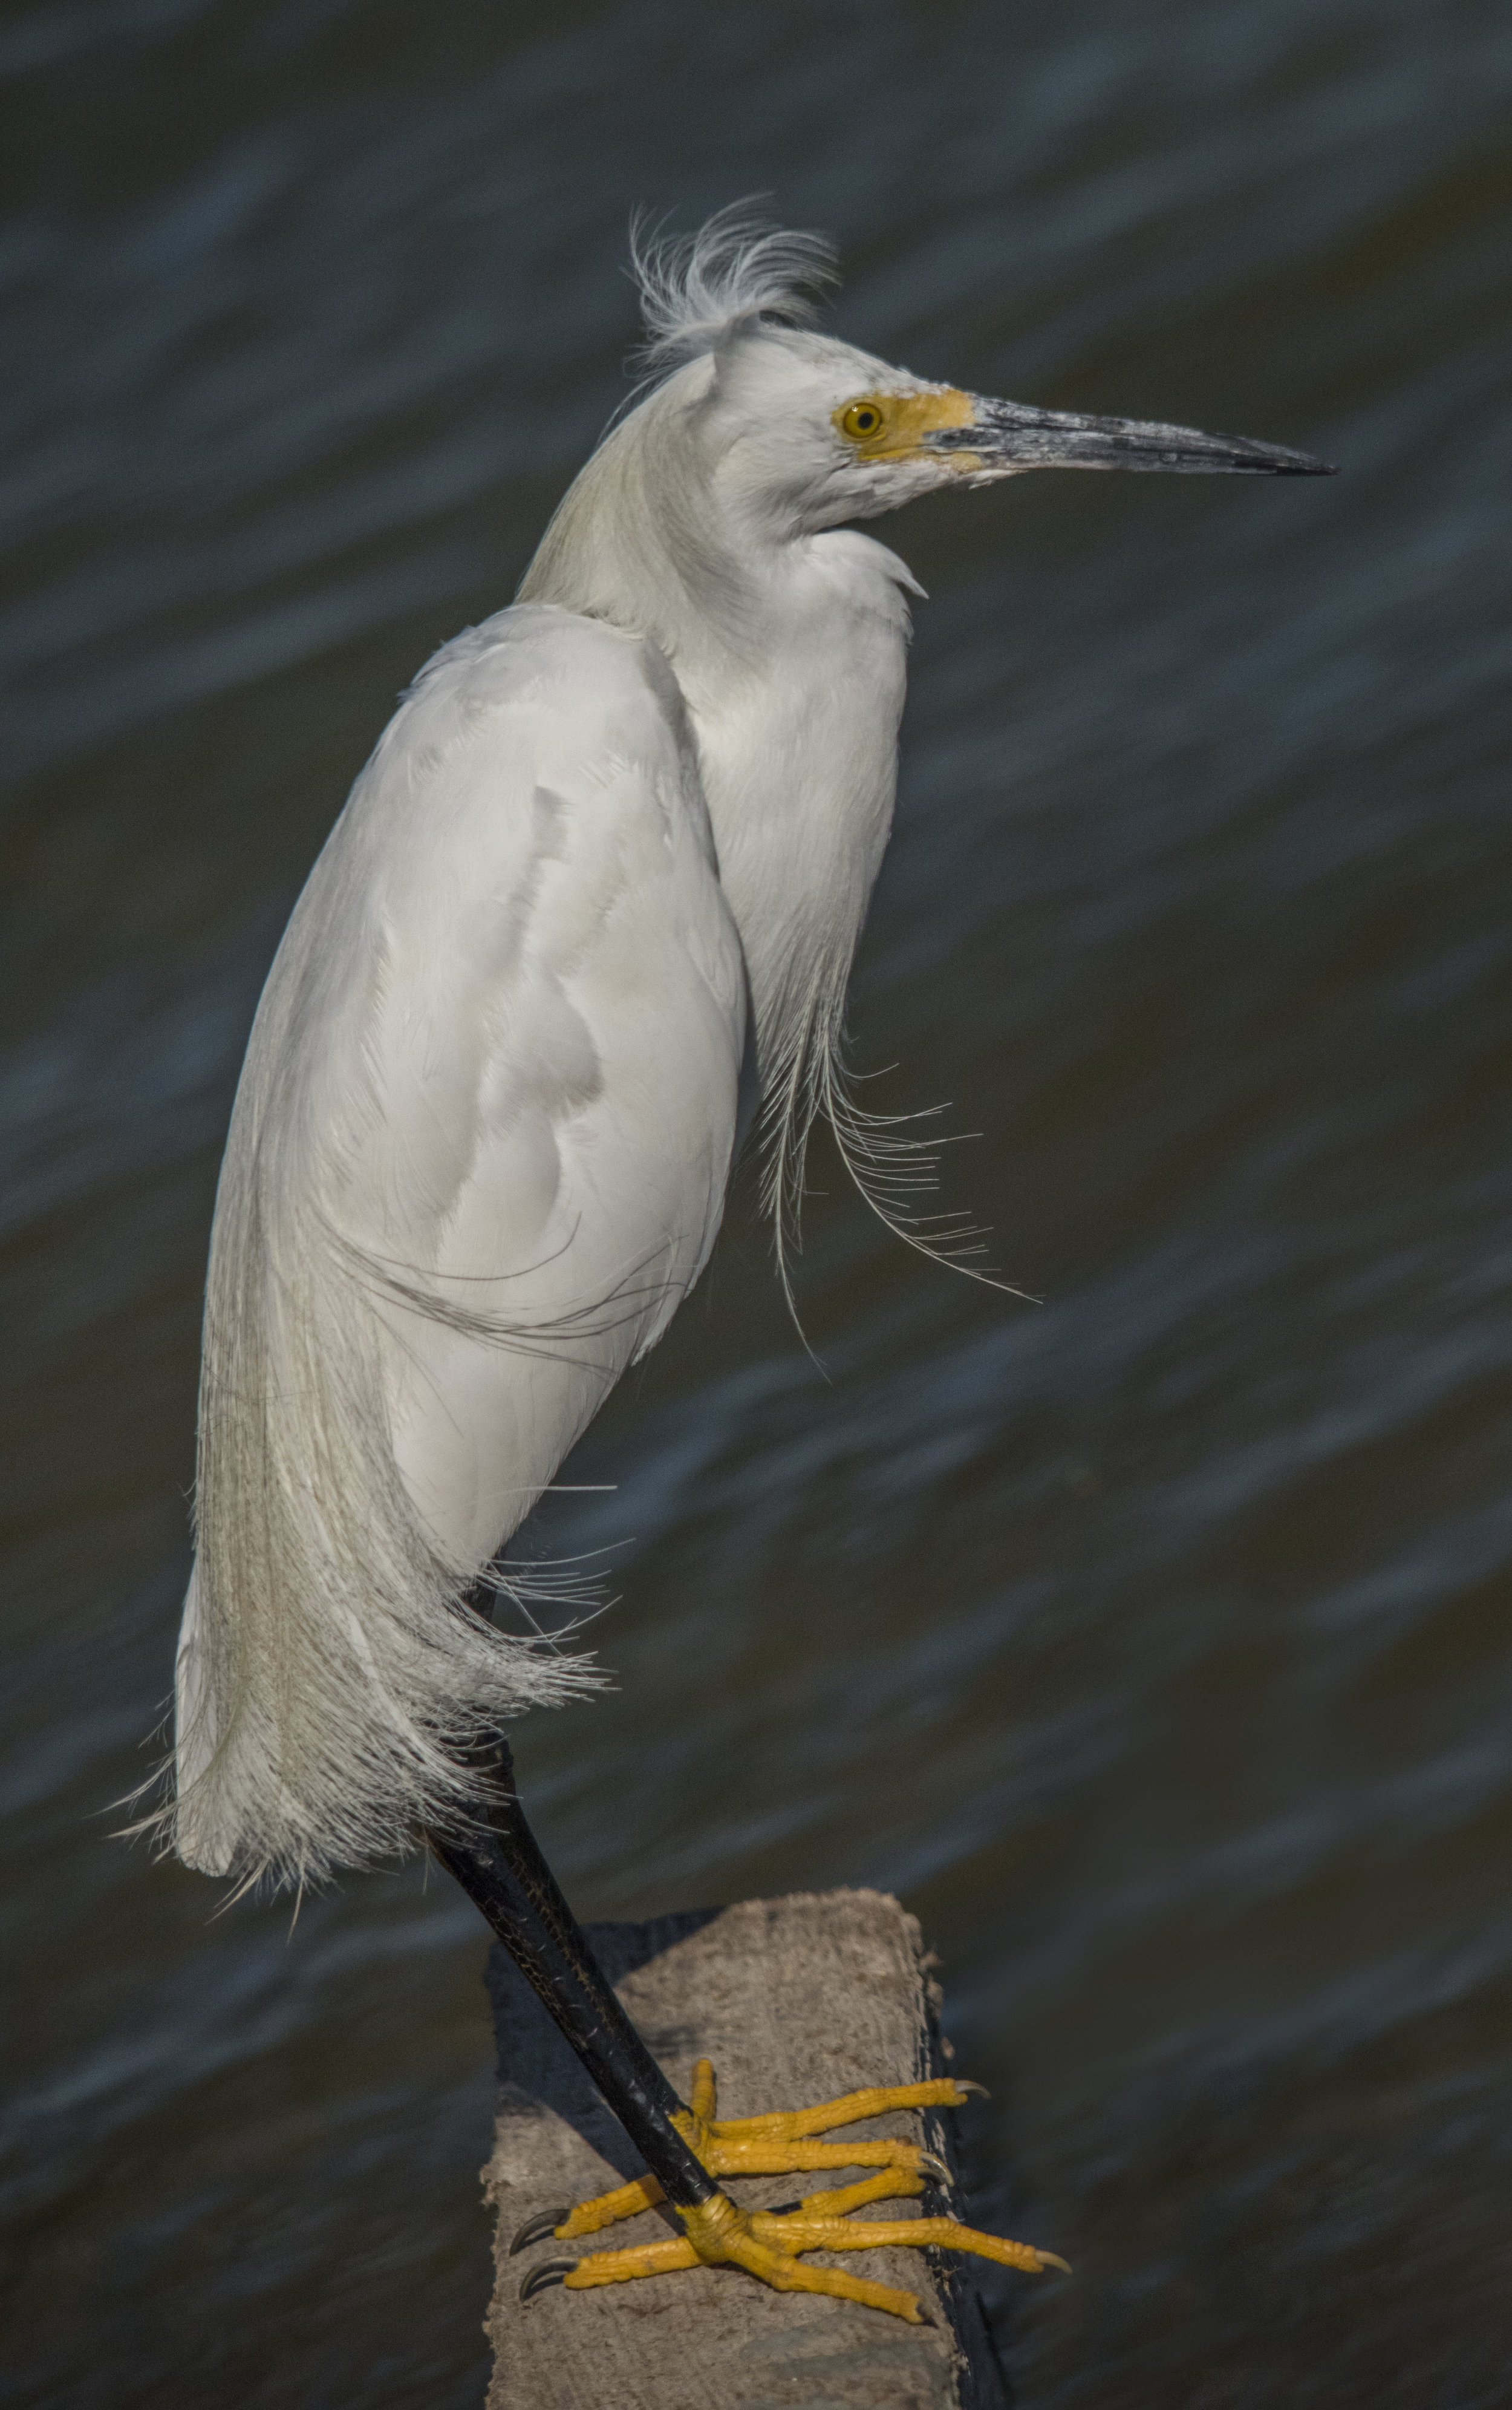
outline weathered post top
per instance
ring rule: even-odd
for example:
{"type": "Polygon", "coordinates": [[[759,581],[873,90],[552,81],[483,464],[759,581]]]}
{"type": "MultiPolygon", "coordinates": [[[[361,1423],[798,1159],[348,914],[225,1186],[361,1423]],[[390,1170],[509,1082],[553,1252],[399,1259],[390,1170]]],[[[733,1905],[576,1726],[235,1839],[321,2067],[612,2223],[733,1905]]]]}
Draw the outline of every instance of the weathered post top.
{"type": "MultiPolygon", "coordinates": [[[[704,2268],[584,2291],[554,2289],[521,2304],[519,2285],[534,2260],[611,2243],[632,2244],[678,2231],[666,2210],[652,2210],[579,2245],[545,2240],[512,2258],[510,2240],[531,2215],[608,2189],[639,2172],[626,2138],[505,1954],[496,1948],[488,1963],[502,2075],[495,2146],[485,2182],[498,2211],[498,2281],[487,2324],[497,2360],[487,2410],[1003,2410],[1002,2380],[967,2263],[944,2252],[880,2249],[829,2259],[916,2293],[934,2325],[919,2328],[847,2301],[773,2291],[734,2268],[704,2268]]],[[[656,2058],[686,2096],[696,2058],[714,2061],[722,2115],[737,2116],[833,2098],[865,2085],[910,2083],[948,2072],[917,1924],[893,1898],[870,1891],[742,1902],[730,1909],[589,1928],[593,1949],[656,2058]]],[[[951,2118],[902,2112],[844,2128],[857,2137],[908,2135],[954,2164],[951,2118]]],[[[749,2208],[791,2203],[801,2181],[791,2175],[732,2181],[732,2194],[749,2208]]],[[[871,2216],[945,2214],[943,2195],[876,2205],[871,2216]]],[[[865,2169],[813,2181],[849,2183],[865,2169]]]]}

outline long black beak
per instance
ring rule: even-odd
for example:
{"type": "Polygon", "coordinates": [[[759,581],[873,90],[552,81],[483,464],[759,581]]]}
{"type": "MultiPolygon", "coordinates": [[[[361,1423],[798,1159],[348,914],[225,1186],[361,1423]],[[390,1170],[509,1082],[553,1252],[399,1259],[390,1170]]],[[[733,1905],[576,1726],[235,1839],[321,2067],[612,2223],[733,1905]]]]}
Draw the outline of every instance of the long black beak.
{"type": "Polygon", "coordinates": [[[974,456],[980,465],[961,472],[969,482],[985,481],[1034,468],[1049,467],[1173,472],[1317,475],[1337,473],[1332,465],[1287,447],[1165,424],[1044,410],[973,395],[974,424],[933,431],[924,439],[930,449],[974,456]]]}

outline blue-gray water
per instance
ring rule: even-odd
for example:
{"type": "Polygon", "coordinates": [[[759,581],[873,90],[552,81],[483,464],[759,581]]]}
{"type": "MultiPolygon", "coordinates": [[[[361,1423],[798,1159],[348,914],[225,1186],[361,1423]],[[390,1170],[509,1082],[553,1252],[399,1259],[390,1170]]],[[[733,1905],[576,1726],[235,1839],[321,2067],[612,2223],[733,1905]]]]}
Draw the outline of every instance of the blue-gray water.
{"type": "Polygon", "coordinates": [[[12,176],[0,245],[6,344],[4,1096],[7,2196],[17,2288],[4,2323],[9,2399],[78,2410],[477,2410],[483,2396],[488,2054],[475,1919],[440,1878],[368,1876],[288,1919],[105,1838],[166,1694],[186,1549],[199,1289],[219,1145],[258,983],[308,865],[402,684],[439,640],[506,601],[553,502],[619,395],[633,304],[620,268],[632,204],[702,212],[752,190],[844,246],[840,331],[923,372],[1025,399],[1235,428],[1342,461],[1332,484],[1041,476],[921,507],[884,529],[923,579],[900,815],[855,982],[854,1053],[884,1110],[952,1102],[947,1194],[989,1220],[1022,1305],[929,1267],[886,1237],[820,1154],[799,1296],[823,1379],[791,1333],[748,1207],[670,1340],[589,1436],[569,1477],[617,1490],[556,1503],[535,1544],[560,1555],[621,1542],[600,1641],[618,1691],[519,1733],[520,1771],[544,1839],[584,1912],[614,1916],[846,1880],[898,1888],[942,1953],[959,2062],[995,2089],[968,2124],[978,2215],[1063,2250],[1077,2275],[996,2294],[1023,2410],[1469,2410],[1512,2392],[1511,1642],[1512,965],[1505,278],[1512,260],[1512,22],[1490,0],[1027,0],[1025,5],[467,7],[458,0],[55,0],[7,11],[0,49],[12,176]]]}

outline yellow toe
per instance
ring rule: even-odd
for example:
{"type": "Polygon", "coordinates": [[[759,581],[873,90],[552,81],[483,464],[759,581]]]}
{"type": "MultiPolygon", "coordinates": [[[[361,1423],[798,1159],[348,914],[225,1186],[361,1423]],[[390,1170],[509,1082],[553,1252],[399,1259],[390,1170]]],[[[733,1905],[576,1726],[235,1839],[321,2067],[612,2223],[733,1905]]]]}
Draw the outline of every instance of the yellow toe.
{"type": "MultiPolygon", "coordinates": [[[[863,2220],[851,2214],[883,2199],[915,2198],[941,2164],[917,2144],[898,2139],[825,2142],[814,2138],[862,2119],[894,2112],[964,2105],[967,2091],[952,2079],[862,2089],[814,2106],[736,2119],[718,2119],[715,2070],[705,2058],[694,2069],[690,2108],[673,2120],[713,2177],[815,2171],[822,2168],[863,2166],[880,2170],[857,2184],[808,2194],[793,2211],[744,2211],[721,2190],[696,2209],[676,2211],[685,2234],[621,2250],[591,2253],[573,2263],[545,2263],[525,2279],[527,2293],[548,2282],[581,2289],[704,2265],[734,2265],[778,2290],[817,2292],[863,2303],[918,2324],[923,2316],[916,2296],[837,2270],[803,2264],[803,2254],[888,2247],[935,2247],[967,2252],[1031,2273],[1068,2266],[1056,2254],[972,2229],[948,2217],[863,2220]]],[[[561,2241],[585,2235],[658,2204],[664,2197],[656,2178],[648,2175],[576,2206],[553,2229],[561,2241]]]]}

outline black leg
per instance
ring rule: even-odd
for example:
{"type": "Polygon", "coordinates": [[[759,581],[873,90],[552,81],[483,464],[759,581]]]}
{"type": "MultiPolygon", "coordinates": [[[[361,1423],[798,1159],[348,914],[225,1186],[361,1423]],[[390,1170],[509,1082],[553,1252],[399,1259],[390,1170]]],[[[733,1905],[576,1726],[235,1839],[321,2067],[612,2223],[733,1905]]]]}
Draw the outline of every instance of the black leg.
{"type": "Polygon", "coordinates": [[[428,1837],[431,1851],[468,1893],[586,2067],[600,2092],[675,2206],[695,2207],[720,2191],[670,2119],[684,2107],[618,2000],[552,1875],[514,1796],[512,1759],[502,1741],[491,1754],[496,1799],[463,1838],[428,1837]]]}

